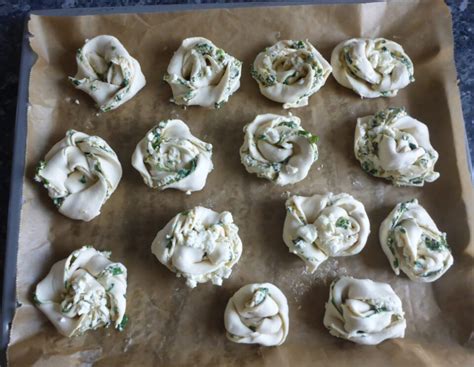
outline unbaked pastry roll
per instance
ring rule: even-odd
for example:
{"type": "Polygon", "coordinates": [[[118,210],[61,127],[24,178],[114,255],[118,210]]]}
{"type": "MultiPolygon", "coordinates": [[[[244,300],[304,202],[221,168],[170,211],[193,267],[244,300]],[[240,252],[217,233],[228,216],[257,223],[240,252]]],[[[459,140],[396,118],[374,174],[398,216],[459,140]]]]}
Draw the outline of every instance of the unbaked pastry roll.
{"type": "Polygon", "coordinates": [[[240,82],[242,62],[238,60],[213,44],[210,40],[200,37],[192,37],[184,40],[179,48],[174,54],[171,60],[166,73],[164,79],[170,86],[173,93],[173,97],[172,101],[177,104],[186,106],[195,105],[206,107],[220,108],[240,86],[240,82]]]}
{"type": "Polygon", "coordinates": [[[89,246],[85,246],[73,252],[65,259],[54,264],[48,274],[36,287],[34,298],[35,304],[48,318],[62,335],[69,337],[79,335],[89,330],[93,330],[113,324],[121,332],[129,319],[125,314],[126,306],[127,270],[125,266],[120,263],[116,263],[109,260],[111,253],[107,251],[99,251],[89,246]]]}
{"type": "Polygon", "coordinates": [[[382,248],[387,257],[394,272],[399,275],[401,269],[412,281],[425,282],[433,282],[442,276],[453,265],[453,257],[449,246],[446,240],[446,234],[440,231],[429,215],[416,199],[397,204],[380,226],[379,237],[382,248]]]}
{"type": "Polygon", "coordinates": [[[287,109],[307,106],[309,97],[318,91],[325,83],[332,70],[331,66],[308,40],[303,41],[285,40],[277,43],[258,54],[253,64],[251,73],[253,78],[258,82],[261,93],[267,98],[276,102],[283,103],[283,108],[287,109]]]}
{"type": "Polygon", "coordinates": [[[249,173],[254,173],[259,177],[272,181],[281,186],[298,182],[306,177],[312,165],[318,158],[317,142],[319,138],[302,128],[300,119],[295,116],[284,116],[272,114],[259,115],[250,123],[244,127],[244,142],[240,150],[241,162],[249,173]]]}
{"type": "Polygon", "coordinates": [[[334,281],[331,285],[323,323],[332,335],[360,344],[371,345],[376,345],[387,339],[404,337],[406,323],[401,301],[389,284],[376,282],[368,279],[360,279],[344,276],[334,281]]]}
{"type": "Polygon", "coordinates": [[[101,111],[106,112],[115,109],[135,96],[146,84],[145,78],[141,70],[140,65],[137,60],[132,57],[116,37],[106,35],[101,35],[89,40],[87,40],[83,47],[77,50],[76,57],[78,69],[75,77],[68,77],[76,88],[85,92],[91,96],[97,104],[101,111]]]}
{"type": "Polygon", "coordinates": [[[204,207],[198,206],[190,210],[179,213],[161,230],[157,234],[151,246],[152,252],[162,264],[166,266],[180,277],[186,278],[186,285],[193,289],[199,283],[211,282],[216,285],[221,285],[223,280],[231,276],[232,268],[238,261],[242,252],[242,243],[238,233],[238,227],[233,221],[231,213],[226,211],[219,213],[204,207]]]}
{"type": "Polygon", "coordinates": [[[229,300],[224,315],[224,321],[228,339],[236,343],[255,344],[259,344],[265,346],[274,346],[283,344],[288,334],[289,327],[288,308],[287,299],[280,289],[269,283],[257,283],[246,285],[238,290],[229,300]]]}
{"type": "Polygon", "coordinates": [[[344,193],[336,194],[328,193],[323,195],[316,194],[310,197],[296,196],[291,196],[285,203],[287,213],[284,225],[283,239],[290,251],[299,257],[305,262],[307,270],[313,273],[319,266],[323,262],[330,257],[343,256],[349,256],[357,254],[365,247],[370,230],[370,223],[363,204],[348,194],[344,193]]]}
{"type": "Polygon", "coordinates": [[[388,108],[371,116],[358,118],[355,132],[354,145],[355,156],[359,160],[364,171],[374,176],[384,178],[399,186],[423,186],[425,182],[433,182],[439,177],[439,173],[433,170],[439,156],[430,143],[428,127],[421,122],[407,115],[405,108],[388,108]]]}
{"type": "Polygon", "coordinates": [[[43,184],[61,214],[73,219],[87,221],[91,220],[100,214],[101,207],[116,189],[122,176],[122,168],[117,156],[110,146],[102,139],[96,136],[90,136],[84,133],[73,130],[68,130],[64,139],[55,144],[39,164],[36,173],[35,180],[43,184]]]}
{"type": "Polygon", "coordinates": [[[332,53],[331,62],[335,79],[342,85],[347,88],[352,89],[362,97],[368,98],[385,97],[392,97],[414,80],[414,71],[413,64],[411,60],[400,45],[395,42],[382,38],[369,39],[363,38],[351,39],[342,42],[336,46],[332,53]]]}
{"type": "Polygon", "coordinates": [[[204,187],[208,174],[213,170],[212,155],[212,145],[204,142],[193,136],[188,127],[183,121],[175,119],[162,121],[152,128],[138,144],[132,156],[132,165],[141,175],[146,185],[150,187],[162,190],[172,188],[188,192],[199,191],[204,187]]]}

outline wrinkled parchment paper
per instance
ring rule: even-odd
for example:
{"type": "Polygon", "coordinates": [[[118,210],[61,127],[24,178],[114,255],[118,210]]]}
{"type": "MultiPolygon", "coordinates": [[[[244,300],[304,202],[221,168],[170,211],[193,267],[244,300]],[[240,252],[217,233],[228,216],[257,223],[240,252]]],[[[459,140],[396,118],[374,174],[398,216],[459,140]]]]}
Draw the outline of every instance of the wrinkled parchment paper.
{"type": "Polygon", "coordinates": [[[32,16],[29,26],[32,47],[39,57],[31,72],[27,151],[18,263],[17,297],[20,305],[15,316],[8,354],[11,366],[196,366],[200,365],[217,366],[467,366],[473,362],[472,340],[474,299],[473,278],[473,192],[467,167],[462,116],[454,63],[450,12],[441,0],[352,5],[305,6],[101,16],[61,17],[32,16]],[[328,60],[333,47],[342,40],[358,36],[388,38],[401,43],[414,62],[416,82],[400,92],[396,98],[360,99],[355,93],[338,85],[332,76],[306,107],[293,110],[307,130],[320,135],[320,158],[304,181],[282,189],[245,172],[237,153],[243,140],[242,127],[260,113],[285,113],[279,105],[262,97],[248,70],[257,52],[281,39],[310,39],[328,60]],[[61,337],[47,320],[32,304],[32,290],[53,264],[84,244],[113,251],[112,259],[128,266],[129,282],[127,312],[131,320],[123,333],[110,328],[70,339],[61,337]],[[59,215],[44,189],[32,181],[36,164],[69,127],[105,138],[117,153],[124,167],[124,177],[99,217],[86,224],[59,215]],[[244,246],[242,258],[222,288],[208,284],[190,290],[151,255],[150,245],[157,231],[177,212],[198,205],[233,212],[244,246]],[[373,229],[366,247],[359,255],[328,260],[314,275],[305,274],[302,260],[289,253],[282,240],[285,195],[285,191],[308,195],[318,192],[349,192],[365,204],[373,229]],[[436,167],[442,178],[422,188],[395,188],[385,181],[367,176],[353,156],[353,136],[356,119],[389,106],[406,106],[411,115],[429,125],[433,145],[441,155],[436,167]],[[403,302],[408,325],[405,339],[390,340],[375,347],[359,346],[330,336],[322,323],[329,283],[338,275],[346,274],[390,283],[403,302]],[[157,192],[147,188],[129,162],[136,144],[156,121],[178,117],[187,122],[195,135],[214,145],[214,168],[203,191],[188,196],[176,191],[157,192]],[[395,277],[378,243],[378,226],[397,202],[417,196],[449,239],[456,262],[443,278],[432,284],[415,284],[403,276],[395,277]],[[169,102],[170,88],[161,81],[170,58],[184,37],[205,36],[245,63],[241,88],[222,109],[180,108],[169,102]],[[76,74],[75,51],[88,38],[107,33],[118,37],[141,65],[149,84],[132,100],[115,111],[97,115],[91,98],[70,86],[67,76],[76,74]],[[269,348],[234,344],[226,339],[222,316],[229,296],[246,283],[265,281],[275,283],[287,296],[290,309],[290,333],[284,346],[269,348]]]}

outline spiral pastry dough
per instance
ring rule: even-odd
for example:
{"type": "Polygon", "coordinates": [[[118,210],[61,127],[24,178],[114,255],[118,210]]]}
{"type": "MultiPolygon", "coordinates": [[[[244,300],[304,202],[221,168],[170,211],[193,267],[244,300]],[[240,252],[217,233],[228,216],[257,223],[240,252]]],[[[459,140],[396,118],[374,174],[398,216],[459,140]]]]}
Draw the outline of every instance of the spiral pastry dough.
{"type": "Polygon", "coordinates": [[[226,211],[219,213],[203,207],[198,206],[190,210],[179,213],[156,235],[151,247],[152,252],[162,264],[166,266],[180,277],[186,278],[186,285],[193,289],[199,283],[211,282],[216,285],[221,285],[223,280],[231,276],[232,268],[238,261],[242,252],[242,243],[238,233],[238,227],[233,221],[231,213],[226,211]]]}
{"type": "Polygon", "coordinates": [[[412,281],[423,282],[433,282],[442,276],[453,265],[453,259],[450,248],[446,240],[446,234],[440,231],[429,215],[416,199],[397,204],[381,225],[379,232],[379,237],[382,248],[387,257],[394,272],[399,275],[401,269],[412,281]]]}
{"type": "Polygon", "coordinates": [[[373,115],[359,118],[356,126],[354,142],[354,150],[356,158],[360,161],[362,169],[373,176],[387,179],[397,186],[423,186],[425,182],[433,182],[439,177],[439,173],[433,170],[439,156],[430,143],[428,127],[421,122],[407,115],[405,108],[389,108],[373,115]]]}
{"type": "Polygon", "coordinates": [[[89,246],[85,246],[73,252],[65,259],[54,264],[49,273],[36,287],[34,298],[35,304],[47,317],[62,335],[69,337],[83,334],[89,330],[93,330],[113,324],[121,332],[129,319],[125,314],[126,306],[127,270],[125,266],[120,263],[114,263],[109,260],[111,253],[106,251],[101,252],[89,246]]]}
{"type": "Polygon", "coordinates": [[[361,38],[357,39],[352,39],[342,42],[336,46],[332,53],[331,62],[334,76],[338,83],[345,87],[353,90],[361,96],[366,98],[391,97],[397,95],[398,91],[414,81],[414,68],[411,60],[400,45],[395,42],[382,38],[370,39],[361,38]]]}
{"type": "Polygon", "coordinates": [[[138,144],[132,156],[132,165],[141,175],[146,185],[150,187],[162,190],[170,188],[177,189],[188,192],[199,191],[204,187],[209,173],[213,168],[212,159],[212,145],[198,139],[192,135],[187,125],[182,120],[167,120],[161,122],[149,131],[146,135],[138,144]]]}
{"type": "Polygon", "coordinates": [[[287,109],[307,106],[309,97],[318,91],[325,83],[332,70],[331,66],[308,40],[302,41],[284,40],[277,43],[258,54],[253,64],[251,72],[252,76],[258,83],[261,93],[267,98],[276,102],[283,103],[283,108],[287,109]]]}
{"type": "Polygon", "coordinates": [[[254,173],[259,177],[272,181],[281,186],[298,182],[306,177],[312,165],[318,158],[318,150],[317,145],[318,137],[303,129],[299,118],[295,116],[283,116],[271,114],[259,115],[250,123],[244,127],[244,142],[240,149],[241,162],[249,173],[254,173]]]}
{"type": "Polygon", "coordinates": [[[43,184],[60,213],[70,218],[78,220],[89,221],[99,215],[102,206],[115,190],[119,183],[122,175],[122,168],[116,154],[104,140],[96,136],[90,136],[84,133],[73,130],[68,130],[65,138],[54,145],[37,167],[35,180],[43,184]]]}
{"type": "Polygon", "coordinates": [[[265,346],[275,346],[283,344],[288,334],[289,324],[287,299],[280,289],[269,283],[259,283],[246,285],[237,291],[229,300],[225,310],[224,319],[228,339],[236,343],[255,344],[259,344],[265,346]]]}
{"type": "Polygon", "coordinates": [[[184,40],[179,48],[174,54],[171,60],[166,73],[164,79],[171,87],[173,95],[172,101],[178,105],[186,105],[184,106],[196,105],[207,107],[220,108],[240,86],[240,82],[242,62],[238,60],[213,44],[210,40],[200,37],[192,37],[184,40]]]}
{"type": "Polygon", "coordinates": [[[329,193],[322,195],[317,194],[310,197],[296,196],[291,196],[285,203],[287,213],[284,225],[283,239],[290,252],[298,256],[305,262],[307,270],[313,273],[319,266],[323,262],[330,257],[356,255],[365,247],[370,230],[370,224],[363,204],[348,194],[344,193],[338,194],[329,193]]]}
{"type": "Polygon", "coordinates": [[[84,91],[92,97],[101,111],[106,112],[115,109],[129,100],[137,94],[146,84],[145,78],[141,70],[140,65],[137,60],[132,57],[116,37],[105,35],[101,35],[89,40],[87,40],[83,47],[77,50],[76,57],[78,69],[75,77],[69,77],[69,79],[77,89],[84,91]]]}
{"type": "Polygon", "coordinates": [[[323,323],[332,335],[358,344],[375,345],[391,338],[403,338],[406,326],[401,300],[395,293],[389,284],[376,282],[368,279],[357,279],[345,276],[335,280],[331,285],[323,323]]]}

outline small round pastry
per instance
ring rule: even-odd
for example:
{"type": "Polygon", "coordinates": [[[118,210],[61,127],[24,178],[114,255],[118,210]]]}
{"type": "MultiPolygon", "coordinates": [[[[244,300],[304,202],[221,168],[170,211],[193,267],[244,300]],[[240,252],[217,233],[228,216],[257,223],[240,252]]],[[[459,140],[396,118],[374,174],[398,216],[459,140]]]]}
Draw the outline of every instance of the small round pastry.
{"type": "Polygon", "coordinates": [[[301,120],[295,116],[284,116],[272,114],[259,115],[250,123],[244,127],[244,142],[240,149],[241,162],[249,173],[254,173],[259,177],[267,179],[274,182],[280,186],[296,183],[304,179],[307,175],[312,165],[318,158],[317,142],[320,138],[301,128],[301,120]]]}
{"type": "Polygon", "coordinates": [[[325,306],[326,309],[323,322],[331,335],[359,344],[368,345],[376,345],[387,339],[404,337],[406,326],[401,300],[395,293],[389,284],[377,282],[367,279],[360,279],[344,276],[334,281],[330,287],[329,299],[325,306]]]}
{"type": "Polygon", "coordinates": [[[166,73],[164,79],[170,86],[172,90],[173,96],[172,102],[178,105],[183,105],[187,106],[196,105],[206,107],[220,108],[223,104],[227,102],[230,96],[239,89],[241,73],[242,62],[238,60],[213,44],[210,40],[200,37],[192,37],[184,40],[179,48],[174,54],[171,60],[166,73]]]}
{"type": "Polygon", "coordinates": [[[39,164],[36,171],[35,180],[43,184],[60,213],[70,218],[78,220],[89,221],[99,215],[102,206],[116,189],[122,176],[122,168],[117,156],[110,146],[102,139],[96,136],[90,136],[84,133],[73,130],[68,130],[64,139],[55,144],[39,164]]]}
{"type": "Polygon", "coordinates": [[[363,204],[347,193],[333,194],[332,192],[322,195],[317,194],[310,197],[296,196],[291,196],[285,203],[287,213],[284,225],[283,239],[290,252],[298,256],[305,262],[307,270],[313,273],[319,265],[330,257],[357,255],[365,247],[370,230],[370,223],[363,204]]]}
{"type": "Polygon", "coordinates": [[[92,97],[101,111],[106,112],[115,109],[135,96],[146,84],[145,78],[141,70],[140,65],[137,60],[132,57],[118,39],[112,36],[106,35],[101,35],[89,40],[87,40],[83,47],[77,50],[76,59],[78,68],[77,73],[74,77],[69,77],[69,79],[77,89],[84,91],[92,97]]]}
{"type": "Polygon", "coordinates": [[[85,246],[73,252],[66,258],[54,264],[46,277],[37,284],[34,296],[35,304],[47,317],[62,335],[69,337],[80,335],[89,330],[94,330],[114,324],[115,328],[122,332],[129,318],[125,315],[126,306],[127,270],[125,266],[120,263],[114,263],[109,260],[111,253],[107,251],[99,251],[89,246],[85,246]]]}
{"type": "Polygon", "coordinates": [[[342,42],[336,46],[331,55],[331,63],[333,70],[333,74],[338,83],[345,87],[353,90],[363,98],[392,97],[397,95],[398,91],[414,81],[414,70],[412,61],[398,43],[382,38],[369,39],[363,38],[351,39],[342,42]]]}
{"type": "Polygon", "coordinates": [[[446,239],[446,234],[440,231],[429,215],[416,199],[397,204],[380,226],[379,237],[382,248],[388,259],[395,274],[399,275],[401,269],[412,281],[423,282],[433,282],[442,276],[453,265],[453,257],[446,239]]]}
{"type": "Polygon", "coordinates": [[[186,278],[186,285],[192,289],[199,283],[211,282],[216,285],[221,285],[223,281],[231,276],[232,268],[239,260],[242,252],[242,243],[238,233],[238,227],[233,221],[231,213],[226,211],[219,213],[204,207],[198,206],[190,210],[179,213],[161,230],[157,234],[151,246],[151,251],[159,261],[178,276],[186,278]]]}
{"type": "Polygon", "coordinates": [[[405,108],[388,108],[371,116],[358,118],[355,132],[354,147],[355,156],[361,164],[362,169],[373,176],[387,179],[397,186],[423,186],[425,182],[433,182],[441,175],[433,170],[439,156],[430,143],[428,127],[421,122],[407,115],[405,108]]]}
{"type": "Polygon", "coordinates": [[[308,40],[303,41],[286,40],[277,42],[277,43],[258,54],[253,64],[251,72],[253,78],[258,82],[261,93],[269,99],[282,104],[284,109],[302,107],[308,105],[308,101],[309,97],[318,91],[325,83],[332,70],[331,66],[308,40]]]}
{"type": "Polygon", "coordinates": [[[288,306],[287,299],[280,289],[270,283],[256,283],[246,285],[239,289],[229,300],[226,307],[224,317],[227,338],[232,341],[237,343],[252,344],[259,344],[265,346],[275,346],[283,344],[288,334],[289,327],[288,306]]]}
{"type": "Polygon", "coordinates": [[[188,127],[183,121],[175,119],[159,122],[155,127],[151,129],[137,145],[132,157],[132,165],[141,175],[146,185],[152,188],[162,190],[170,188],[188,192],[198,191],[204,188],[208,174],[213,170],[212,155],[212,145],[204,142],[193,136],[188,127]]]}

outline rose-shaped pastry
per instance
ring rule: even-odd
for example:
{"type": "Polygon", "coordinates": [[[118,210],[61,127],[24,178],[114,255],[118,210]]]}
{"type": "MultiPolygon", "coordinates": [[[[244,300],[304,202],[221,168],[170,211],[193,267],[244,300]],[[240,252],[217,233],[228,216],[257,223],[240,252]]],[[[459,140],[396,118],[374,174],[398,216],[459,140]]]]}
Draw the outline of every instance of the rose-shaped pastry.
{"type": "Polygon", "coordinates": [[[259,115],[250,123],[244,127],[244,142],[240,150],[241,162],[249,173],[255,173],[259,177],[272,181],[281,186],[298,182],[306,177],[312,165],[318,158],[317,142],[319,138],[301,127],[299,118],[295,116],[283,116],[271,114],[259,115]]]}
{"type": "Polygon", "coordinates": [[[106,112],[115,109],[135,96],[146,84],[146,82],[138,61],[131,56],[118,39],[112,36],[102,35],[87,41],[84,46],[77,51],[76,58],[78,69],[77,74],[73,77],[68,77],[76,88],[85,92],[91,96],[97,104],[101,111],[106,112]]]}
{"type": "Polygon", "coordinates": [[[416,199],[397,204],[380,226],[379,237],[382,248],[387,257],[394,272],[399,275],[401,269],[411,280],[421,282],[433,282],[442,276],[453,265],[453,258],[446,240],[446,234],[440,231],[429,215],[416,199]]]}
{"type": "Polygon", "coordinates": [[[406,326],[401,300],[395,293],[389,284],[377,282],[367,279],[360,279],[344,276],[334,281],[330,287],[329,299],[325,307],[324,324],[331,334],[337,337],[346,339],[355,343],[369,345],[376,345],[387,339],[394,338],[403,338],[406,326]]]}
{"type": "Polygon", "coordinates": [[[318,91],[325,83],[332,70],[331,66],[308,40],[302,41],[284,40],[277,43],[258,54],[253,64],[251,73],[253,78],[258,82],[261,93],[267,98],[276,102],[283,103],[283,108],[287,109],[307,106],[309,97],[318,91]]]}
{"type": "Polygon", "coordinates": [[[233,221],[231,213],[226,211],[219,213],[203,207],[198,206],[190,210],[179,213],[161,230],[157,234],[151,246],[152,253],[156,256],[159,261],[180,277],[186,278],[186,285],[193,289],[199,283],[211,282],[216,285],[221,285],[223,280],[229,277],[232,271],[232,267],[238,262],[242,252],[242,243],[238,233],[238,227],[233,221]]]}
{"type": "Polygon", "coordinates": [[[283,344],[287,336],[289,328],[288,307],[287,299],[280,289],[269,283],[255,284],[248,284],[238,290],[229,300],[225,310],[224,321],[228,339],[236,343],[255,344],[259,344],[265,346],[274,346],[283,344]]]}
{"type": "Polygon", "coordinates": [[[65,138],[54,145],[42,161],[38,164],[35,180],[43,184],[61,214],[73,219],[89,221],[99,215],[102,206],[115,190],[119,183],[122,176],[122,168],[116,154],[104,140],[96,136],[90,136],[84,133],[73,130],[68,130],[65,138]]]}
{"type": "Polygon", "coordinates": [[[125,314],[126,307],[127,269],[120,263],[111,262],[109,258],[111,253],[106,251],[101,252],[89,246],[85,246],[73,252],[65,259],[54,264],[49,273],[37,286],[34,296],[34,300],[37,306],[47,317],[62,335],[69,337],[79,335],[89,330],[93,330],[113,324],[121,332],[129,319],[125,314]]]}
{"type": "Polygon", "coordinates": [[[439,177],[439,173],[434,171],[434,167],[439,155],[430,144],[429,133],[427,126],[421,122],[407,115],[405,108],[389,108],[373,115],[364,117],[358,119],[355,132],[354,145],[355,156],[359,160],[364,171],[374,176],[384,178],[399,186],[423,186],[425,182],[433,182],[439,177]]]}
{"type": "Polygon", "coordinates": [[[382,97],[392,97],[396,95],[398,91],[414,81],[414,72],[413,63],[400,45],[392,41],[383,38],[369,39],[360,38],[358,39],[351,39],[338,44],[332,52],[331,61],[334,76],[339,83],[345,87],[353,90],[362,97],[371,98],[382,97]]]}
{"type": "Polygon", "coordinates": [[[189,192],[201,190],[205,185],[208,173],[212,171],[213,167],[211,158],[212,154],[212,145],[198,139],[192,135],[187,125],[182,120],[169,120],[161,122],[147,133],[145,137],[139,142],[132,157],[132,165],[141,174],[146,185],[152,188],[164,189],[171,188],[189,192]]]}
{"type": "Polygon", "coordinates": [[[284,225],[283,240],[291,252],[298,256],[305,262],[307,270],[313,273],[319,266],[323,262],[330,257],[356,255],[365,247],[370,230],[370,224],[363,204],[348,194],[344,193],[338,194],[329,193],[324,195],[314,195],[310,197],[292,196],[285,203],[287,213],[284,225]]]}
{"type": "Polygon", "coordinates": [[[186,106],[197,105],[205,107],[209,107],[220,108],[240,86],[240,82],[242,62],[238,60],[213,44],[210,40],[200,37],[193,37],[184,40],[179,48],[174,54],[171,60],[166,73],[164,79],[171,87],[173,95],[172,102],[177,104],[186,106]]]}

